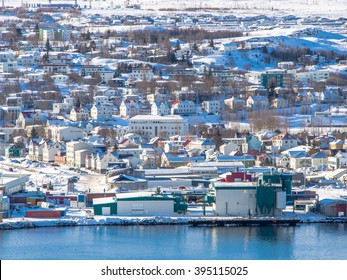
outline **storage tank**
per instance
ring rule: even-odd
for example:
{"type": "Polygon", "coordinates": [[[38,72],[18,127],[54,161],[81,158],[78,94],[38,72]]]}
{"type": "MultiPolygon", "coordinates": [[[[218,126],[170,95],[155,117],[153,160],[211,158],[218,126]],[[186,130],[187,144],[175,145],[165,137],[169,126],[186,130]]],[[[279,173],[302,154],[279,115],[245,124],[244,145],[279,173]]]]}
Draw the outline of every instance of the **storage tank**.
{"type": "Polygon", "coordinates": [[[286,192],[284,191],[277,191],[276,194],[276,208],[279,209],[285,209],[286,207],[286,192]]]}

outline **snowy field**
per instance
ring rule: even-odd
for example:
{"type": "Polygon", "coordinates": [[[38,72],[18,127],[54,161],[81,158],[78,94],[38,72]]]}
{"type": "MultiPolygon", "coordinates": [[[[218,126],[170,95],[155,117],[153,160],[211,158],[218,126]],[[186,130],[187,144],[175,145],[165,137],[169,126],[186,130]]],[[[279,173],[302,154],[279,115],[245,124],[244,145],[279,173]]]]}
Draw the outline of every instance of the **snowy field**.
{"type": "MultiPolygon", "coordinates": [[[[346,0],[332,0],[328,1],[324,0],[269,0],[265,1],[257,0],[197,0],[177,0],[173,1],[153,0],[130,0],[127,2],[131,5],[138,4],[142,9],[133,9],[133,14],[154,14],[160,10],[166,9],[171,10],[199,9],[212,10],[220,9],[219,13],[231,13],[239,15],[250,15],[265,14],[269,16],[281,16],[293,14],[300,16],[306,16],[310,15],[314,16],[335,17],[344,17],[347,10],[346,0]]],[[[77,0],[78,5],[83,8],[88,8],[85,12],[96,13],[99,9],[103,14],[110,13],[114,13],[115,9],[118,13],[123,11],[127,14],[129,9],[124,8],[126,1],[122,0],[77,0]],[[92,9],[89,9],[91,3],[92,9]]],[[[5,6],[20,7],[21,3],[30,5],[37,4],[47,4],[48,0],[5,0],[5,6]]],[[[66,3],[73,4],[76,0],[52,0],[52,3],[66,3]]]]}

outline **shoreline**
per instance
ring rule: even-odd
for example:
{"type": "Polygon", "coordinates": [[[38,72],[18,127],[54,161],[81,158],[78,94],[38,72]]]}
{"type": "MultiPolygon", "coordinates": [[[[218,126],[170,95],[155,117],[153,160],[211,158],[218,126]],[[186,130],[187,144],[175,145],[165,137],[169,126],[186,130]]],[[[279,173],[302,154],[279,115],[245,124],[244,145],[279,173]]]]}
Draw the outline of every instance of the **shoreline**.
{"type": "Polygon", "coordinates": [[[25,229],[43,227],[65,227],[88,226],[145,226],[168,225],[183,225],[197,227],[193,224],[198,224],[198,227],[219,227],[227,226],[241,227],[264,226],[295,226],[299,224],[336,223],[347,223],[347,218],[331,217],[326,217],[318,219],[299,219],[284,217],[258,217],[250,219],[237,217],[222,217],[218,216],[200,217],[193,216],[187,217],[152,216],[142,217],[106,217],[102,216],[97,219],[76,218],[56,219],[35,219],[15,218],[8,221],[4,221],[0,223],[0,230],[8,230],[25,229]]]}

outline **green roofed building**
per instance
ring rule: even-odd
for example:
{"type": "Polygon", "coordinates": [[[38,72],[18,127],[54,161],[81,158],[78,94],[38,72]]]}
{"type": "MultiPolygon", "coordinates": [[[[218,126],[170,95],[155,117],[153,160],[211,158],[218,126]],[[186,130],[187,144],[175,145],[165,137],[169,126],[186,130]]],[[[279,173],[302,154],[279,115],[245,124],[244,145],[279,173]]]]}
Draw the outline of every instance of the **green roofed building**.
{"type": "Polygon", "coordinates": [[[111,215],[140,216],[163,215],[172,215],[176,212],[182,212],[182,204],[178,208],[177,202],[174,197],[170,196],[164,196],[149,192],[136,192],[134,193],[124,193],[118,194],[114,197],[108,198],[97,198],[93,200],[94,215],[111,215]]]}

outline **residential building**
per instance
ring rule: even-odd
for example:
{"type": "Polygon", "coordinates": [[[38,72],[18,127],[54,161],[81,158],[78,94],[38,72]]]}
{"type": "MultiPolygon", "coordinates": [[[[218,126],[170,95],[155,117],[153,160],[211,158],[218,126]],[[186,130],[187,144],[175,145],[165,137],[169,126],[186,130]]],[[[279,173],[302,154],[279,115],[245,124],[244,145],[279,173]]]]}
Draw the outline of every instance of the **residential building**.
{"type": "Polygon", "coordinates": [[[110,100],[109,102],[109,96],[103,95],[98,95],[93,97],[94,103],[96,105],[105,105],[109,104],[110,100]]]}
{"type": "Polygon", "coordinates": [[[279,151],[282,151],[290,149],[298,146],[299,144],[299,140],[288,133],[286,131],[285,133],[281,133],[275,136],[271,139],[272,141],[272,146],[276,148],[278,152],[279,151]]]}
{"type": "Polygon", "coordinates": [[[299,152],[290,156],[289,167],[289,168],[294,169],[296,169],[306,167],[310,167],[311,165],[311,159],[309,155],[306,152],[302,151],[304,152],[299,152]]]}
{"type": "Polygon", "coordinates": [[[316,71],[301,72],[297,72],[296,75],[296,80],[302,82],[306,82],[321,81],[325,80],[329,78],[330,74],[329,70],[314,70],[316,71]]]}
{"type": "Polygon", "coordinates": [[[17,106],[0,106],[0,119],[7,121],[13,122],[17,120],[18,119],[20,115],[22,110],[21,107],[17,106]]]}
{"type": "Polygon", "coordinates": [[[47,41],[47,39],[52,42],[53,41],[66,41],[66,42],[70,41],[71,35],[71,31],[65,28],[40,28],[39,33],[39,40],[45,42],[47,41]]]}
{"type": "Polygon", "coordinates": [[[231,141],[229,143],[221,145],[219,148],[219,151],[224,155],[230,155],[230,153],[236,150],[240,151],[241,150],[240,146],[236,144],[231,141]]]}
{"type": "Polygon", "coordinates": [[[80,167],[85,166],[86,158],[87,156],[93,152],[93,145],[90,143],[83,142],[77,141],[66,142],[66,162],[69,166],[80,167]]]}
{"type": "Polygon", "coordinates": [[[140,112],[140,107],[138,103],[138,102],[131,101],[127,100],[123,100],[121,104],[119,109],[119,113],[121,117],[126,117],[131,118],[139,114],[140,112]]]}
{"type": "Polygon", "coordinates": [[[36,111],[25,111],[20,113],[16,121],[16,126],[19,127],[25,128],[30,125],[35,125],[42,124],[43,122],[43,118],[41,112],[42,111],[38,111],[34,110],[36,111]]]}
{"type": "Polygon", "coordinates": [[[6,100],[6,105],[9,106],[19,107],[23,107],[23,98],[21,97],[7,97],[6,100]]]}
{"type": "Polygon", "coordinates": [[[74,107],[70,112],[70,119],[73,121],[82,121],[82,122],[90,120],[89,119],[89,114],[88,110],[84,108],[82,106],[78,108],[74,107]]]}
{"type": "Polygon", "coordinates": [[[231,110],[235,112],[240,111],[242,111],[244,108],[246,103],[245,102],[245,101],[239,98],[231,97],[233,98],[225,99],[224,101],[225,105],[227,105],[231,110]]]}
{"type": "Polygon", "coordinates": [[[224,55],[228,55],[228,56],[232,55],[232,52],[236,50],[238,47],[236,43],[228,43],[223,45],[224,49],[224,55]]]}
{"type": "Polygon", "coordinates": [[[25,153],[23,148],[18,146],[14,144],[13,144],[9,146],[5,149],[5,157],[10,158],[22,157],[26,154],[25,153]]]}
{"type": "Polygon", "coordinates": [[[212,140],[203,138],[198,138],[200,139],[196,139],[189,142],[186,148],[191,149],[198,149],[202,151],[209,150],[215,150],[216,146],[214,142],[212,140]]]}
{"type": "Polygon", "coordinates": [[[50,141],[49,140],[40,138],[31,138],[29,143],[28,148],[29,154],[28,152],[29,157],[31,160],[42,161],[43,157],[43,148],[46,141],[50,141]]]}
{"type": "Polygon", "coordinates": [[[188,115],[195,114],[196,112],[196,110],[195,103],[189,100],[186,100],[182,101],[178,100],[172,103],[171,114],[174,115],[188,115]]]}
{"type": "MultiPolygon", "coordinates": [[[[255,150],[260,151],[262,150],[262,143],[255,135],[247,134],[245,138],[241,144],[243,153],[248,153],[255,150]]],[[[242,137],[241,140],[243,139],[242,137]]]]}
{"type": "Polygon", "coordinates": [[[326,164],[327,164],[328,160],[328,156],[324,153],[322,152],[318,152],[316,153],[311,155],[311,165],[314,167],[320,166],[326,164]]]}
{"type": "Polygon", "coordinates": [[[118,153],[109,151],[105,152],[100,151],[96,151],[92,153],[86,158],[86,160],[85,167],[99,173],[105,173],[108,169],[108,168],[113,166],[120,162],[118,158],[118,153]]]}
{"type": "Polygon", "coordinates": [[[343,152],[339,151],[339,153],[338,151],[334,157],[328,157],[328,164],[332,165],[336,168],[334,169],[343,168],[347,168],[347,152],[343,152]]]}
{"type": "Polygon", "coordinates": [[[95,120],[104,120],[112,118],[113,110],[113,109],[111,106],[103,104],[104,105],[93,105],[92,109],[91,107],[90,117],[95,120]]]}
{"type": "Polygon", "coordinates": [[[279,97],[274,99],[273,99],[271,103],[271,107],[276,108],[276,109],[279,108],[288,108],[289,103],[287,99],[279,97]]]}
{"type": "Polygon", "coordinates": [[[265,73],[261,73],[260,78],[260,84],[264,86],[266,89],[272,86],[275,87],[286,87],[292,85],[295,81],[295,70],[290,70],[275,69],[271,70],[265,71],[265,73]]]}
{"type": "Polygon", "coordinates": [[[202,104],[202,109],[208,113],[209,114],[217,114],[219,113],[221,109],[220,102],[219,100],[212,100],[210,101],[203,101],[202,104]]]}
{"type": "Polygon", "coordinates": [[[129,132],[135,132],[147,138],[152,138],[160,136],[166,138],[173,135],[185,135],[188,131],[188,123],[181,117],[177,115],[160,116],[144,115],[137,115],[129,120],[129,132]]]}
{"type": "Polygon", "coordinates": [[[42,151],[42,161],[47,162],[54,162],[55,158],[58,154],[58,151],[63,150],[65,150],[65,144],[60,142],[48,141],[46,141],[43,146],[42,151]]]}
{"type": "Polygon", "coordinates": [[[153,102],[151,108],[151,114],[154,115],[165,116],[170,114],[170,109],[167,103],[168,102],[153,102]]]}
{"type": "Polygon", "coordinates": [[[47,74],[57,73],[62,74],[67,74],[69,71],[69,67],[68,65],[56,64],[43,64],[42,67],[44,73],[47,74]]]}
{"type": "Polygon", "coordinates": [[[267,97],[265,96],[249,96],[247,99],[246,103],[246,107],[253,110],[264,110],[268,109],[269,105],[269,101],[267,97]]]}
{"type": "Polygon", "coordinates": [[[88,133],[83,129],[78,127],[68,126],[53,125],[48,127],[48,133],[53,141],[61,142],[76,141],[80,139],[83,139],[88,133]]]}
{"type": "Polygon", "coordinates": [[[131,75],[131,79],[136,80],[150,81],[154,79],[153,70],[150,68],[134,68],[132,71],[131,75]]]}
{"type": "Polygon", "coordinates": [[[72,109],[74,107],[75,99],[76,98],[67,97],[65,97],[62,103],[53,103],[53,108],[52,112],[55,114],[65,113],[69,113],[72,109]]]}
{"type": "Polygon", "coordinates": [[[81,68],[81,69],[80,73],[82,77],[91,76],[92,76],[105,70],[103,66],[95,65],[83,65],[81,68]]]}

